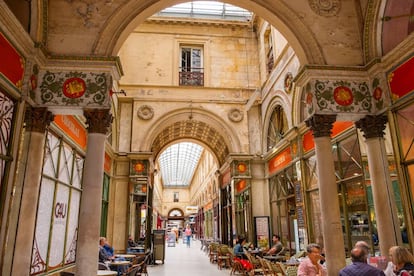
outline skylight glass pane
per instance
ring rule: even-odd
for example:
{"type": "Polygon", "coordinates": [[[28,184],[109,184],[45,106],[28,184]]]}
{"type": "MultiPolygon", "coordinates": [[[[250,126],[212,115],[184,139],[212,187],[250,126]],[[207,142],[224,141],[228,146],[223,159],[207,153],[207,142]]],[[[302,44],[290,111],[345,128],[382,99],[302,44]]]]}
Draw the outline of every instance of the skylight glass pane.
{"type": "Polygon", "coordinates": [[[186,142],[182,142],[173,145],[167,148],[160,156],[159,161],[161,174],[164,186],[189,186],[191,181],[203,150],[203,147],[198,145],[198,144],[186,142]]]}
{"type": "Polygon", "coordinates": [[[216,1],[195,1],[175,5],[171,7],[165,9],[158,13],[157,16],[170,16],[181,17],[204,18],[221,19],[228,20],[249,21],[252,16],[251,12],[236,6],[216,1]]]}

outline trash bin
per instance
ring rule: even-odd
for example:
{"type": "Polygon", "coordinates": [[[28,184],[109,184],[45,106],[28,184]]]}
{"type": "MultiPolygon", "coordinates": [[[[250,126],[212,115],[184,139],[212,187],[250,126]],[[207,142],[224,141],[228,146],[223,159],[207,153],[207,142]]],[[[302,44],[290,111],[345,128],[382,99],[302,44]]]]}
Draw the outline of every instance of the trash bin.
{"type": "Polygon", "coordinates": [[[153,230],[153,256],[154,260],[152,261],[156,262],[157,260],[162,261],[163,265],[164,264],[165,254],[165,230],[153,230]]]}

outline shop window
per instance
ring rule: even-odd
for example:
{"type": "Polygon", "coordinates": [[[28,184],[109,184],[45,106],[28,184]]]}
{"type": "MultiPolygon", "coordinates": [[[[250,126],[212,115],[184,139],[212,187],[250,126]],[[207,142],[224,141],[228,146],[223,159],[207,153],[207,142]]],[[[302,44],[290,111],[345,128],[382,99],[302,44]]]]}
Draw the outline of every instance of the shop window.
{"type": "Polygon", "coordinates": [[[276,106],[271,115],[269,122],[267,137],[267,150],[269,150],[273,148],[279,141],[281,141],[288,128],[287,118],[283,109],[279,104],[278,106],[276,106]]]}
{"type": "Polygon", "coordinates": [[[37,256],[32,258],[31,270],[31,274],[41,274],[74,263],[76,259],[76,255],[78,220],[79,211],[82,187],[82,176],[84,159],[78,152],[62,139],[48,131],[46,137],[45,152],[37,213],[37,217],[33,248],[32,252],[37,256]]]}
{"type": "Polygon", "coordinates": [[[335,169],[337,180],[341,180],[355,177],[362,176],[362,165],[359,142],[356,135],[352,135],[352,136],[333,145],[333,153],[334,159],[335,169]]]}
{"type": "Polygon", "coordinates": [[[180,57],[179,80],[179,86],[204,86],[204,79],[203,56],[203,47],[185,46],[180,46],[180,57]]]}
{"type": "MultiPolygon", "coordinates": [[[[295,242],[299,237],[299,233],[295,228],[295,224],[297,225],[298,220],[296,202],[302,200],[296,197],[295,191],[300,190],[300,183],[298,180],[297,175],[296,166],[290,166],[273,177],[269,181],[270,189],[270,193],[272,221],[272,230],[274,234],[279,234],[281,237],[285,247],[293,253],[296,248],[295,242]]],[[[300,225],[300,227],[304,227],[304,225],[300,225]]]]}

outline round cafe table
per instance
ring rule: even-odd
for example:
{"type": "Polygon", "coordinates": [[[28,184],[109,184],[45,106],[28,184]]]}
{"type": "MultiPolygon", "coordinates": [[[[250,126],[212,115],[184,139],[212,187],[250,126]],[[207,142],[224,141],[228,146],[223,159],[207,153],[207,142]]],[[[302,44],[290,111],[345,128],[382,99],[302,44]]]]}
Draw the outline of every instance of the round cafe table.
{"type": "Polygon", "coordinates": [[[115,266],[128,265],[132,263],[129,261],[113,261],[108,264],[111,266],[115,266]]]}
{"type": "Polygon", "coordinates": [[[97,276],[112,275],[117,275],[117,272],[116,271],[106,270],[98,270],[97,272],[97,276]]]}
{"type": "Polygon", "coordinates": [[[136,255],[134,254],[118,254],[114,256],[117,257],[122,257],[126,259],[132,259],[136,257],[136,255]]]}

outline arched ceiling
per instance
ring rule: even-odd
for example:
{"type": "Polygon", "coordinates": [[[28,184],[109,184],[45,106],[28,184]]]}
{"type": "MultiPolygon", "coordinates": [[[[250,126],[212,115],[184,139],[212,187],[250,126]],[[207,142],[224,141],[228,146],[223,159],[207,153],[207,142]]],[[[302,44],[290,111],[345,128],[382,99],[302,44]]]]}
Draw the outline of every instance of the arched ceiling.
{"type": "Polygon", "coordinates": [[[225,158],[228,156],[229,152],[228,146],[226,145],[224,137],[215,129],[210,125],[204,122],[190,119],[188,120],[178,121],[166,127],[161,131],[159,133],[153,141],[151,151],[157,156],[163,148],[172,142],[177,140],[192,139],[199,141],[207,146],[216,156],[220,165],[221,165],[225,162],[225,158]]]}
{"type": "MultiPolygon", "coordinates": [[[[361,65],[363,61],[362,39],[364,18],[361,17],[360,8],[361,2],[334,0],[325,1],[307,0],[276,0],[272,1],[252,0],[227,0],[226,2],[249,10],[266,20],[280,31],[288,41],[300,59],[301,64],[308,64],[361,65]]],[[[148,17],[165,8],[186,1],[178,0],[115,0],[97,1],[90,3],[83,1],[56,0],[48,1],[47,40],[45,44],[52,55],[84,55],[107,56],[117,55],[118,50],[132,31],[148,17]]]]}

